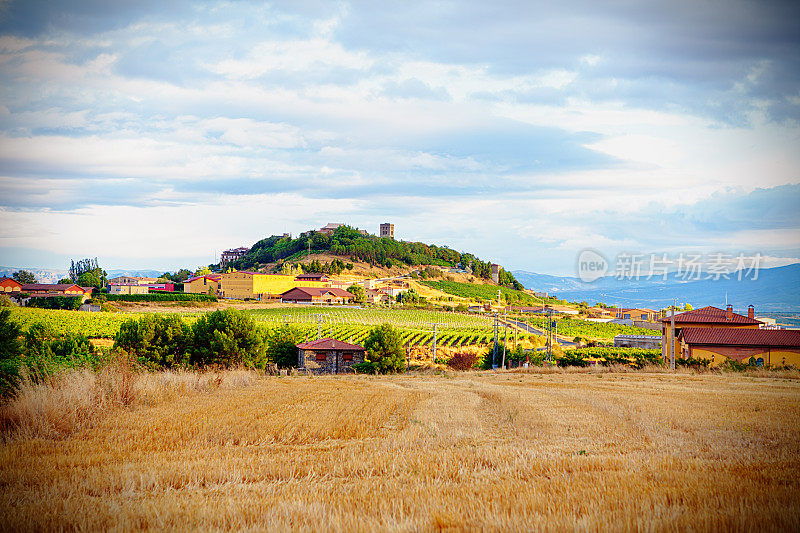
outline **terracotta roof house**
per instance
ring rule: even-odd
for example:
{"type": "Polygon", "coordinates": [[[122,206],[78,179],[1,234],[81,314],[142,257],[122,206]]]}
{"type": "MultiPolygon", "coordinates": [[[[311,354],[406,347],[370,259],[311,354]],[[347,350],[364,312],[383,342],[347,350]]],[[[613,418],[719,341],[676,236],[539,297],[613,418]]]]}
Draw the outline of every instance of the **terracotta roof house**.
{"type": "Polygon", "coordinates": [[[616,319],[621,319],[626,320],[626,319],[646,321],[656,321],[659,317],[659,312],[651,309],[643,308],[618,308],[610,310],[616,319]]]}
{"type": "Polygon", "coordinates": [[[678,341],[680,335],[684,330],[694,328],[737,328],[758,329],[762,323],[754,318],[754,308],[750,305],[747,316],[739,314],[733,312],[733,308],[729,305],[725,310],[709,306],[676,314],[674,318],[675,324],[674,339],[670,339],[671,320],[669,316],[661,319],[662,329],[662,353],[666,361],[669,356],[669,346],[673,345],[676,358],[682,355],[680,345],[678,341]]]}
{"type": "Polygon", "coordinates": [[[752,363],[758,366],[791,366],[800,367],[800,330],[773,330],[742,328],[689,328],[683,330],[679,336],[680,346],[684,357],[690,357],[709,360],[714,365],[721,363],[727,358],[746,363],[752,363]]]}
{"type": "Polygon", "coordinates": [[[365,362],[366,352],[364,347],[329,338],[325,338],[296,345],[298,349],[298,368],[316,374],[329,373],[333,374],[344,373],[351,373],[353,364],[365,362]]]}
{"type": "Polygon", "coordinates": [[[281,294],[281,298],[283,302],[299,303],[317,303],[332,304],[351,303],[356,296],[343,289],[327,287],[296,287],[281,294]]]}
{"type": "Polygon", "coordinates": [[[0,279],[0,292],[21,292],[22,284],[12,278],[8,277],[4,277],[0,279]]]}

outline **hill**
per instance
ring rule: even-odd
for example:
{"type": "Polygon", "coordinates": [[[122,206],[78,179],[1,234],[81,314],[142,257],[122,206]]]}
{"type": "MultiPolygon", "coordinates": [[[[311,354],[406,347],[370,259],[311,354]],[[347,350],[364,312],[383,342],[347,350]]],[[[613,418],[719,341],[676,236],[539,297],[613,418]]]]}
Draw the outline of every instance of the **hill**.
{"type": "Polygon", "coordinates": [[[707,305],[723,306],[726,300],[739,310],[746,310],[748,305],[754,305],[758,311],[775,312],[800,311],[800,263],[786,266],[759,270],[756,280],[744,275],[740,281],[736,273],[730,275],[730,279],[703,279],[690,281],[684,280],[675,273],[669,274],[666,280],[657,279],[633,281],[619,280],[612,276],[601,278],[591,283],[583,283],[577,278],[551,276],[522,271],[512,272],[528,289],[545,292],[573,301],[601,302],[626,307],[644,306],[658,309],[671,304],[676,298],[679,303],[690,303],[695,307],[707,305]]]}
{"type": "MultiPolygon", "coordinates": [[[[485,280],[491,279],[491,262],[482,261],[473,254],[459,252],[443,246],[403,241],[363,234],[350,226],[341,226],[330,235],[314,231],[294,239],[281,236],[274,236],[263,239],[253,245],[247,255],[229,265],[239,270],[258,268],[270,265],[275,269],[287,269],[302,263],[305,271],[324,272],[338,275],[351,266],[345,262],[359,262],[387,269],[430,265],[454,268],[463,268],[475,277],[485,280]],[[317,253],[335,257],[328,263],[306,260],[317,253]]],[[[523,286],[507,271],[501,268],[499,278],[500,284],[521,290],[523,286]]]]}

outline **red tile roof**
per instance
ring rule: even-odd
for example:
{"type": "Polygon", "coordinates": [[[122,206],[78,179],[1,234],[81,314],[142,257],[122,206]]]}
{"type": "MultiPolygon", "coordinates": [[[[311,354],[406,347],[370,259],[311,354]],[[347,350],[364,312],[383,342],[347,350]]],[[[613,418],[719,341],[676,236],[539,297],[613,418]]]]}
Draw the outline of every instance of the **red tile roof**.
{"type": "Polygon", "coordinates": [[[22,291],[41,291],[62,292],[74,287],[84,291],[84,288],[79,286],[75,284],[22,284],[22,291]]]}
{"type": "Polygon", "coordinates": [[[310,341],[296,345],[299,349],[333,350],[352,350],[365,351],[364,347],[357,345],[348,343],[330,338],[324,338],[318,340],[310,341]]]}
{"type": "Polygon", "coordinates": [[[789,347],[800,348],[800,330],[774,330],[739,328],[688,328],[681,331],[681,336],[687,344],[719,345],[754,346],[765,347],[789,347]]]}
{"type": "Polygon", "coordinates": [[[213,281],[218,281],[222,278],[220,274],[207,274],[209,275],[194,276],[196,277],[189,278],[182,283],[190,283],[198,279],[206,278],[213,281]]]}
{"type": "MultiPolygon", "coordinates": [[[[743,325],[748,325],[761,324],[759,320],[752,319],[744,315],[733,313],[731,321],[726,319],[726,311],[712,306],[707,306],[696,310],[688,311],[675,315],[675,323],[725,323],[743,325]]],[[[671,317],[667,316],[666,318],[662,318],[660,322],[669,322],[671,317]]]]}
{"type": "Polygon", "coordinates": [[[354,298],[356,297],[344,289],[324,287],[296,287],[283,292],[282,297],[290,293],[298,291],[310,297],[319,297],[327,293],[334,295],[335,297],[354,298]]]}

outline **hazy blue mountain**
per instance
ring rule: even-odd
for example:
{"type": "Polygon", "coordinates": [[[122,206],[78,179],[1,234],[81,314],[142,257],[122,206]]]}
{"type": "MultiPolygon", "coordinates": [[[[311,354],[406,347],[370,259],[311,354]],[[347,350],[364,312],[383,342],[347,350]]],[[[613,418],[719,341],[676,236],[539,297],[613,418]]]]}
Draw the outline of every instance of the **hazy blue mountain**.
{"type": "Polygon", "coordinates": [[[151,270],[124,270],[117,269],[113,270],[107,270],[107,278],[113,278],[121,276],[144,277],[153,277],[157,278],[161,276],[165,271],[151,270]]]}
{"type": "Polygon", "coordinates": [[[689,303],[696,307],[708,305],[723,306],[726,300],[738,310],[745,310],[748,305],[754,305],[758,311],[800,311],[800,263],[787,266],[760,270],[756,280],[744,275],[742,280],[737,280],[735,274],[729,279],[706,279],[687,281],[672,273],[665,279],[619,280],[612,276],[601,278],[592,283],[582,283],[578,278],[551,276],[522,271],[511,272],[528,289],[545,292],[573,301],[586,301],[592,304],[599,301],[623,307],[641,306],[658,309],[669,305],[676,300],[680,303],[689,303]]]}
{"type": "MultiPolygon", "coordinates": [[[[62,269],[23,268],[14,267],[0,266],[0,277],[11,277],[13,273],[23,269],[33,273],[36,277],[38,283],[56,283],[61,279],[68,277],[68,269],[62,269]]],[[[154,277],[158,277],[165,271],[149,270],[126,270],[117,269],[113,270],[107,270],[107,274],[109,278],[121,276],[154,277]]]]}
{"type": "Polygon", "coordinates": [[[0,266],[0,277],[11,277],[13,273],[22,270],[26,270],[32,273],[36,276],[37,282],[42,283],[56,283],[61,279],[65,278],[68,274],[68,270],[54,269],[26,268],[0,266]]]}

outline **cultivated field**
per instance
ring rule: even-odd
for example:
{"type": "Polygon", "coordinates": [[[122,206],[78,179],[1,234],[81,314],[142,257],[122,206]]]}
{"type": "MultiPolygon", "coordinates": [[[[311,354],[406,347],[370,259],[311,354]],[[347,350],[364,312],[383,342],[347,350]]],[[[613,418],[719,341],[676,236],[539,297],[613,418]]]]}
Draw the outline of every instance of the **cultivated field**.
{"type": "Polygon", "coordinates": [[[176,529],[421,530],[441,529],[732,530],[800,530],[800,385],[795,372],[767,379],[730,374],[552,373],[458,373],[446,376],[409,375],[398,377],[262,377],[246,373],[129,375],[124,370],[67,374],[46,388],[29,388],[3,412],[6,440],[0,446],[0,529],[176,529]]]}

